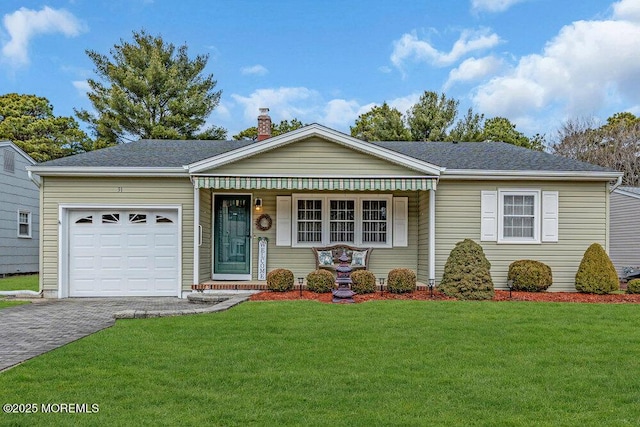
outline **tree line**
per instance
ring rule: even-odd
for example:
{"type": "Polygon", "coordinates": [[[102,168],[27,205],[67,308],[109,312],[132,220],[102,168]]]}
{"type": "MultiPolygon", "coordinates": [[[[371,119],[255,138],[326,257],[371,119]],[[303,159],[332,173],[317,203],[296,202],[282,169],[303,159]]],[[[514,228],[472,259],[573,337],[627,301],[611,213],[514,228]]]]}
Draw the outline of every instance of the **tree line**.
{"type": "MultiPolygon", "coordinates": [[[[39,162],[141,139],[197,139],[218,140],[227,139],[227,130],[217,126],[204,127],[208,116],[219,105],[221,93],[212,74],[205,75],[204,70],[208,61],[208,55],[189,57],[187,45],[176,46],[142,30],[133,34],[133,41],[120,40],[107,55],[91,50],[85,52],[94,64],[97,78],[88,80],[88,97],[93,110],[74,109],[75,116],[87,125],[91,136],[81,129],[75,117],[54,116],[53,107],[47,98],[11,93],[0,96],[0,139],[9,139],[39,162]]],[[[573,119],[561,124],[554,143],[548,144],[544,135],[525,136],[505,117],[486,118],[470,108],[463,115],[459,111],[459,101],[433,91],[425,91],[416,103],[404,113],[384,103],[359,116],[349,130],[352,136],[367,141],[500,141],[539,151],[547,150],[559,155],[624,171],[624,184],[640,186],[640,119],[628,112],[616,113],[600,126],[592,119],[573,119]]],[[[279,135],[306,125],[296,118],[272,124],[272,136],[279,135]]],[[[250,127],[234,135],[233,139],[257,139],[257,127],[250,127]]]]}

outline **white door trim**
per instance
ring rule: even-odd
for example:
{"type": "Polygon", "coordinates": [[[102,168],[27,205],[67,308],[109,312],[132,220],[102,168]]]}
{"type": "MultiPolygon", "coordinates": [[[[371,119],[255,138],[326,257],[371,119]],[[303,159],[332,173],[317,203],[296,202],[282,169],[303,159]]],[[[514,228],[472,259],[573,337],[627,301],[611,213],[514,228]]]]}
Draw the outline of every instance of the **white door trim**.
{"type": "Polygon", "coordinates": [[[58,218],[58,281],[57,285],[58,291],[58,298],[68,298],[70,289],[69,274],[70,253],[69,242],[70,223],[69,222],[69,212],[78,210],[127,209],[166,210],[172,210],[177,212],[178,224],[178,284],[175,296],[182,297],[182,278],[183,262],[182,239],[183,235],[182,224],[182,205],[134,204],[60,204],[58,218]]]}
{"type": "Polygon", "coordinates": [[[212,280],[227,280],[248,281],[252,280],[253,262],[253,242],[254,236],[253,232],[254,216],[254,197],[253,193],[240,193],[218,192],[212,192],[211,205],[211,220],[212,224],[211,233],[211,264],[212,280]],[[216,274],[215,269],[215,261],[214,257],[216,256],[215,249],[215,222],[216,218],[215,205],[215,199],[216,195],[243,196],[250,196],[250,224],[251,236],[249,248],[249,274],[216,274]]]}

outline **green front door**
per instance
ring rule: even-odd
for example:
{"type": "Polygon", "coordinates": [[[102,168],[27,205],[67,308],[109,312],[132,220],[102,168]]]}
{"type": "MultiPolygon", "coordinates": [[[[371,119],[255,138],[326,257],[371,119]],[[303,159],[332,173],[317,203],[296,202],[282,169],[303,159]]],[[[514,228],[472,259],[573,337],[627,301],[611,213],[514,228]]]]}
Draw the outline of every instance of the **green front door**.
{"type": "Polygon", "coordinates": [[[215,195],[214,200],[215,224],[214,239],[215,243],[214,250],[214,278],[225,279],[250,279],[250,265],[251,235],[251,196],[237,195],[215,195]]]}

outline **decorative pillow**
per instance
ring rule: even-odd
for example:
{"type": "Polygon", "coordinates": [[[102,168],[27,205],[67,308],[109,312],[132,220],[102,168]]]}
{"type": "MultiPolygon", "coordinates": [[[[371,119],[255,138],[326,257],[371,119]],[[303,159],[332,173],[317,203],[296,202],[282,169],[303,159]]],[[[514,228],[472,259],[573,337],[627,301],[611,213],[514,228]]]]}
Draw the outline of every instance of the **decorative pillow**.
{"type": "Polygon", "coordinates": [[[318,251],[317,253],[319,266],[329,266],[333,265],[333,259],[332,252],[330,251],[318,251]]]}
{"type": "Polygon", "coordinates": [[[366,267],[365,263],[366,257],[368,251],[364,250],[366,251],[353,251],[352,254],[352,259],[351,266],[366,267]]]}

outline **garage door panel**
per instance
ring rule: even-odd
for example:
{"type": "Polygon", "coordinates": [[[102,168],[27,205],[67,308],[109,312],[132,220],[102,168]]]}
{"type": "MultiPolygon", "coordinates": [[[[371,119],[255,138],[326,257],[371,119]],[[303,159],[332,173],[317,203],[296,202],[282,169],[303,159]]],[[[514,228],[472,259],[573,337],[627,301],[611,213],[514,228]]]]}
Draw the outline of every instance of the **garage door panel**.
{"type": "Polygon", "coordinates": [[[134,249],[143,250],[151,248],[153,240],[149,235],[145,234],[141,234],[132,234],[126,235],[127,243],[129,249],[134,249]]]}
{"type": "Polygon", "coordinates": [[[70,213],[69,246],[69,275],[70,281],[69,296],[176,296],[179,291],[179,266],[177,212],[145,210],[87,210],[70,213]],[[160,217],[161,221],[156,223],[156,219],[160,217]]]}

